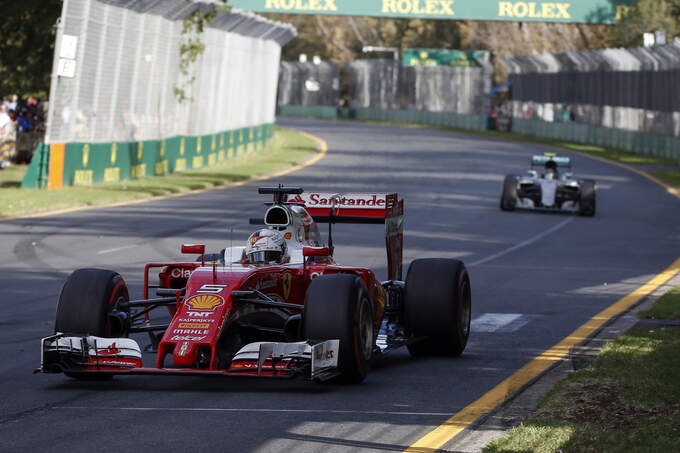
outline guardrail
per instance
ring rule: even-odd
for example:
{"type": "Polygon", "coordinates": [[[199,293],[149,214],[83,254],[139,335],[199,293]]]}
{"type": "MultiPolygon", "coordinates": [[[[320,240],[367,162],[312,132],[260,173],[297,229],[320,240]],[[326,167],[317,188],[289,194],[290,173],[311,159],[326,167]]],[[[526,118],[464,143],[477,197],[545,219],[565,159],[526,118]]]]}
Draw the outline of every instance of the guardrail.
{"type": "Polygon", "coordinates": [[[380,109],[364,108],[341,108],[326,106],[279,106],[278,113],[282,116],[296,116],[329,119],[343,118],[374,121],[384,121],[404,123],[412,123],[456,128],[460,129],[480,131],[488,129],[488,117],[484,115],[470,115],[445,112],[433,112],[417,110],[380,109]]]}
{"type": "Polygon", "coordinates": [[[557,123],[530,119],[512,118],[511,130],[517,134],[567,141],[581,144],[607,147],[626,151],[634,154],[662,158],[676,161],[680,166],[680,137],[669,136],[650,133],[632,131],[575,123],[557,123]]]}

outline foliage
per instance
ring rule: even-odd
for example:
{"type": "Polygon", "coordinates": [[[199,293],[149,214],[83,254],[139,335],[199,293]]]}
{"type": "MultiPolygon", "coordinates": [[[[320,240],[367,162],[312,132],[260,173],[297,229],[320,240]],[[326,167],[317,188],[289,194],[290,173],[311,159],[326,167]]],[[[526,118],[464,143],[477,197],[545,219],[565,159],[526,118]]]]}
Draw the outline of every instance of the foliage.
{"type": "Polygon", "coordinates": [[[638,0],[629,11],[624,20],[618,25],[612,28],[611,34],[614,40],[614,45],[622,47],[638,47],[642,45],[642,34],[661,30],[665,30],[669,42],[676,36],[680,35],[680,0],[638,0]]]}
{"type": "Polygon", "coordinates": [[[391,57],[391,54],[363,54],[361,50],[364,46],[394,47],[398,49],[415,48],[489,50],[495,65],[497,82],[506,78],[498,58],[520,55],[531,55],[543,52],[559,52],[602,48],[607,47],[611,40],[609,33],[610,26],[598,25],[551,23],[526,23],[491,21],[467,21],[377,18],[369,17],[345,17],[268,14],[270,19],[291,23],[298,29],[298,37],[283,48],[282,59],[286,61],[297,61],[300,54],[317,55],[340,64],[361,58],[391,57]]]}
{"type": "Polygon", "coordinates": [[[2,18],[0,22],[0,98],[12,94],[17,94],[23,97],[34,96],[45,98],[49,90],[54,45],[56,30],[55,26],[61,12],[62,0],[23,0],[21,1],[3,1],[1,11],[2,18]]]}
{"type": "Polygon", "coordinates": [[[187,101],[193,103],[193,99],[186,92],[194,82],[196,78],[193,72],[193,65],[203,53],[205,50],[205,45],[201,39],[201,34],[214,18],[227,9],[227,4],[228,0],[220,0],[224,5],[212,5],[207,9],[198,9],[191,15],[184,19],[180,40],[179,58],[179,68],[182,75],[182,80],[172,88],[179,103],[187,101]]]}

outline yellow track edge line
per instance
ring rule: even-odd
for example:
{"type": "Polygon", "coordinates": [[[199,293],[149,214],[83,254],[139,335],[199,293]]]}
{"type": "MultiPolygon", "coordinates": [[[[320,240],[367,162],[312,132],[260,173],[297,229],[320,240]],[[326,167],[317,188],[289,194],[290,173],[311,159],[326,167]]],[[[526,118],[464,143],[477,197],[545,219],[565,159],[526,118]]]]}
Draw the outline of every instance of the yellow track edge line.
{"type": "Polygon", "coordinates": [[[110,203],[92,206],[83,206],[56,210],[38,213],[0,218],[0,222],[15,220],[38,218],[47,217],[76,212],[126,206],[188,196],[223,189],[242,186],[250,183],[268,180],[290,174],[297,171],[315,164],[323,158],[328,153],[328,145],[323,139],[302,131],[295,131],[306,137],[311,139],[317,143],[318,147],[318,152],[316,156],[302,163],[270,174],[248,178],[240,181],[223,184],[218,186],[159,196],[110,203]]]}
{"type": "Polygon", "coordinates": [[[629,294],[625,296],[609,307],[597,314],[561,341],[532,360],[484,395],[451,417],[441,425],[422,437],[404,451],[412,453],[434,452],[474,422],[480,417],[494,409],[508,398],[524,387],[557,362],[563,359],[572,348],[590,337],[597,330],[614,317],[624,312],[643,298],[664,284],[680,272],[680,258],[675,261],[665,270],[629,294]]]}

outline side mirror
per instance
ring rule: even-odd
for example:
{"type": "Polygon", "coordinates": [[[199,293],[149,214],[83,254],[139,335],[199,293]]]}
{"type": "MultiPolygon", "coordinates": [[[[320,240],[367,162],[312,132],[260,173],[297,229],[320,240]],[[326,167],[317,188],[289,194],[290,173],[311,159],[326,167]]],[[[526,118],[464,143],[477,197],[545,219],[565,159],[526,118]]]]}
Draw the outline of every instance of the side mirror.
{"type": "Polygon", "coordinates": [[[205,245],[191,244],[182,244],[181,249],[181,253],[186,254],[204,254],[205,252],[205,245]]]}
{"type": "Polygon", "coordinates": [[[325,257],[330,255],[330,251],[329,247],[304,247],[303,250],[303,255],[304,257],[315,256],[325,257]]]}
{"type": "Polygon", "coordinates": [[[201,254],[201,265],[204,266],[205,264],[205,245],[200,244],[182,244],[181,249],[181,253],[186,254],[201,254]]]}

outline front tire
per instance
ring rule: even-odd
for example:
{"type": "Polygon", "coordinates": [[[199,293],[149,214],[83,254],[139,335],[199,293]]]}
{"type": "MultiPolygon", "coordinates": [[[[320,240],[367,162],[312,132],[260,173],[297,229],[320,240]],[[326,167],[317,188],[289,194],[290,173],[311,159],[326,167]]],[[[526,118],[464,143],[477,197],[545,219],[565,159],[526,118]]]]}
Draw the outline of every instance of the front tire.
{"type": "Polygon", "coordinates": [[[584,216],[594,216],[596,208],[596,201],[595,182],[591,180],[585,180],[581,185],[581,190],[579,200],[580,214],[584,216]]]}
{"type": "MultiPolygon", "coordinates": [[[[57,304],[55,324],[55,333],[59,333],[79,335],[90,335],[115,338],[127,336],[127,327],[124,322],[125,314],[114,316],[121,303],[129,301],[129,293],[125,282],[119,274],[112,271],[100,269],[78,269],[69,276],[63,287],[57,304]]],[[[107,373],[67,373],[67,376],[81,380],[97,381],[110,379],[114,375],[107,373]]]]}
{"type": "Polygon", "coordinates": [[[458,356],[464,351],[469,337],[471,313],[471,291],[469,275],[462,261],[450,259],[421,259],[411,262],[406,279],[406,295],[404,301],[404,317],[407,330],[415,337],[421,337],[420,341],[408,345],[409,352],[414,356],[433,355],[458,356]]]}
{"type": "Polygon", "coordinates": [[[503,186],[503,190],[500,203],[500,209],[506,211],[513,211],[516,206],[518,197],[517,188],[517,179],[512,175],[506,175],[503,186]]]}
{"type": "Polygon", "coordinates": [[[78,269],[69,276],[62,289],[56,309],[55,333],[60,332],[65,334],[90,335],[113,338],[127,336],[127,327],[119,321],[126,316],[118,317],[113,316],[123,302],[129,301],[129,293],[125,282],[119,274],[112,271],[100,269],[78,269]]]}
{"type": "Polygon", "coordinates": [[[320,341],[334,339],[340,339],[338,366],[340,372],[339,381],[356,384],[364,380],[371,366],[376,337],[373,319],[373,305],[361,278],[352,274],[332,274],[318,277],[312,281],[306,293],[303,317],[303,332],[306,339],[320,341]]]}

